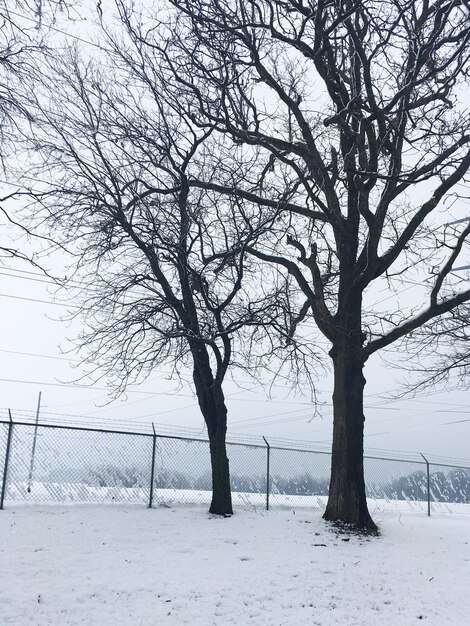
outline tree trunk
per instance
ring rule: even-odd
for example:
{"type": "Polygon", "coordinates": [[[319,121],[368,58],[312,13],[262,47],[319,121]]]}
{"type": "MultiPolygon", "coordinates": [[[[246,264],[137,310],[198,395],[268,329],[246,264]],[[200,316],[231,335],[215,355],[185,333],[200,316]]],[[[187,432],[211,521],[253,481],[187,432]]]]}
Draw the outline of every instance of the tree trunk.
{"type": "Polygon", "coordinates": [[[328,502],[324,516],[326,520],[345,523],[375,533],[377,528],[368,511],[365,490],[363,452],[364,417],[363,408],[363,395],[365,382],[361,352],[361,332],[350,335],[332,348],[330,352],[334,367],[334,382],[333,405],[334,415],[331,474],[328,502]]]}
{"type": "Polygon", "coordinates": [[[229,462],[226,451],[225,431],[219,435],[213,435],[210,439],[210,450],[212,474],[212,499],[209,512],[218,515],[229,515],[233,514],[231,492],[229,466],[229,462]]]}
{"type": "Polygon", "coordinates": [[[226,449],[227,410],[221,383],[214,378],[205,346],[200,344],[195,344],[193,351],[194,364],[193,369],[193,374],[198,402],[206,424],[209,438],[212,475],[212,499],[209,512],[218,515],[233,515],[230,480],[229,465],[226,449]]]}

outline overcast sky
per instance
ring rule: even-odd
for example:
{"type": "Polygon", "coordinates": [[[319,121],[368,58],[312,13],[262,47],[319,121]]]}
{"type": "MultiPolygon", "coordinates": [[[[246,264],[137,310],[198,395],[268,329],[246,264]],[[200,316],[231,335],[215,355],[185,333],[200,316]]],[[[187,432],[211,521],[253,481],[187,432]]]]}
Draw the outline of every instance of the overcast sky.
{"type": "MultiPolygon", "coordinates": [[[[182,383],[168,380],[169,366],[158,368],[143,385],[131,387],[125,396],[111,403],[104,379],[93,385],[85,381],[75,383],[84,371],[71,367],[74,356],[63,354],[70,347],[66,337],[73,337],[79,330],[79,324],[71,326],[59,319],[67,313],[67,306],[53,303],[52,286],[38,270],[23,262],[0,259],[0,303],[3,334],[0,343],[0,405],[2,418],[10,407],[15,417],[35,415],[38,393],[42,392],[41,417],[74,419],[78,423],[95,423],[99,420],[131,427],[166,424],[174,427],[204,430],[203,420],[192,392],[190,371],[182,383]]],[[[367,364],[365,375],[367,380],[365,413],[366,417],[365,445],[369,448],[423,452],[447,457],[470,458],[469,442],[470,430],[469,393],[465,390],[425,392],[412,399],[390,398],[388,394],[399,391],[402,372],[385,368],[380,357],[374,356],[367,364]]],[[[332,381],[328,375],[318,381],[318,396],[320,403],[315,411],[306,389],[304,395],[289,396],[290,383],[280,378],[275,381],[270,393],[266,386],[238,376],[236,384],[227,380],[226,393],[229,410],[229,432],[258,438],[262,436],[314,441],[327,445],[331,439],[332,414],[331,405],[332,381]]],[[[466,216],[469,204],[454,208],[455,215],[466,216]]],[[[393,296],[385,290],[377,292],[377,298],[386,299],[393,296]]],[[[399,291],[413,292],[413,285],[404,285],[399,291]]]]}

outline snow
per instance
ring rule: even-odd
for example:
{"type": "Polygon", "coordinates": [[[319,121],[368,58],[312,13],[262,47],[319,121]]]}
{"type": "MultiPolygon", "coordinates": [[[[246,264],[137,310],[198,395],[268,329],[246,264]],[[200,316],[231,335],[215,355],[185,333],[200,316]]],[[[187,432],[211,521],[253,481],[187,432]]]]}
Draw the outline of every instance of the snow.
{"type": "MultiPolygon", "coordinates": [[[[51,504],[59,502],[66,504],[116,503],[127,504],[136,503],[149,504],[149,490],[144,488],[115,486],[97,487],[81,483],[9,481],[7,491],[7,506],[12,507],[26,504],[51,504]]],[[[212,495],[211,491],[192,489],[163,489],[159,488],[154,490],[153,497],[154,506],[171,506],[184,504],[205,505],[209,507],[212,495]]],[[[327,496],[317,495],[290,495],[273,492],[269,495],[270,508],[305,508],[323,511],[327,502],[327,496]]],[[[388,499],[369,499],[369,507],[372,514],[384,511],[427,513],[427,501],[407,499],[388,499]]],[[[235,508],[246,507],[254,509],[264,509],[266,505],[266,493],[252,493],[232,491],[232,503],[235,508]]],[[[432,513],[457,513],[470,514],[470,505],[463,503],[433,502],[431,506],[432,513]]]]}
{"type": "Polygon", "coordinates": [[[343,535],[323,521],[319,510],[239,510],[231,519],[212,517],[202,507],[180,506],[147,509],[139,505],[126,505],[10,506],[0,514],[0,624],[51,626],[82,624],[89,626],[209,625],[340,625],[405,625],[416,624],[466,626],[470,607],[468,588],[470,568],[470,514],[436,514],[428,518],[421,512],[375,511],[375,519],[381,530],[379,538],[343,535]]]}

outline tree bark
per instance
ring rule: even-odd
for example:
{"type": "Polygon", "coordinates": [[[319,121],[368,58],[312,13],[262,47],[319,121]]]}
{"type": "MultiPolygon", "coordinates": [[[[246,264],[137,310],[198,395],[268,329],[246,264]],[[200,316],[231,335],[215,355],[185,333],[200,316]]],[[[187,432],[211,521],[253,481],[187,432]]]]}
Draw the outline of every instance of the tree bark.
{"type": "Polygon", "coordinates": [[[363,407],[363,397],[365,382],[361,349],[361,332],[353,333],[331,349],[330,354],[333,361],[334,375],[333,409],[334,413],[331,475],[328,502],[323,518],[327,520],[344,523],[375,533],[377,528],[368,511],[365,490],[363,455],[364,416],[363,407]]]}
{"type": "Polygon", "coordinates": [[[193,374],[198,402],[206,424],[209,438],[212,475],[212,499],[209,512],[213,514],[227,516],[233,514],[230,479],[229,462],[226,451],[227,409],[221,383],[215,379],[211,369],[206,347],[198,343],[193,350],[194,367],[193,374]]]}
{"type": "Polygon", "coordinates": [[[210,439],[210,450],[212,474],[212,498],[209,512],[218,515],[233,515],[231,493],[229,463],[226,451],[225,430],[221,435],[213,435],[210,439]]]}

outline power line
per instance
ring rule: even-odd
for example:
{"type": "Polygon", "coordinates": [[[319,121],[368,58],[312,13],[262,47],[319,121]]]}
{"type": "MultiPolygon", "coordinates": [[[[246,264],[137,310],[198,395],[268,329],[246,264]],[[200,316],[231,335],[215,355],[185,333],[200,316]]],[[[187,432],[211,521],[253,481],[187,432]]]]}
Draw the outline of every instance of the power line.
{"type": "Polygon", "coordinates": [[[79,363],[81,361],[77,359],[70,359],[66,357],[47,355],[37,353],[33,353],[17,351],[4,349],[0,349],[0,352],[3,353],[18,355],[24,356],[44,358],[48,359],[57,360],[63,360],[69,362],[75,362],[79,363]]]}
{"type": "MultiPolygon", "coordinates": [[[[409,411],[407,407],[391,407],[387,405],[393,402],[415,402],[425,404],[440,404],[445,406],[466,407],[465,403],[450,403],[446,401],[427,401],[414,398],[404,399],[400,398],[382,399],[378,404],[363,405],[365,409],[401,411],[409,411]],[[384,404],[388,406],[380,406],[384,404]]],[[[278,400],[270,398],[261,399],[255,398],[235,398],[234,396],[240,393],[251,393],[260,388],[258,384],[253,389],[241,389],[225,396],[234,401],[267,404],[298,405],[314,407],[315,402],[295,400],[278,400]]],[[[113,392],[113,387],[98,387],[91,384],[90,385],[71,383],[56,383],[32,381],[21,379],[0,379],[0,382],[11,382],[21,384],[27,384],[51,386],[113,392]]],[[[81,362],[78,360],[65,357],[1,349],[1,353],[13,354],[73,362],[81,362]]],[[[146,394],[151,397],[162,395],[184,397],[193,397],[193,394],[184,394],[177,392],[149,392],[126,389],[126,392],[146,394]]],[[[247,422],[275,417],[284,413],[245,419],[232,424],[247,422]]],[[[168,413],[186,409],[195,406],[191,404],[164,411],[168,413]]],[[[460,412],[452,409],[447,410],[437,409],[431,413],[439,412],[454,413],[460,412]]],[[[114,410],[120,407],[104,407],[94,412],[114,410]]],[[[164,370],[152,370],[160,374],[167,375],[172,373],[164,370]]],[[[322,402],[319,406],[332,407],[331,402],[322,402]]],[[[146,414],[132,419],[140,419],[153,414],[146,414]]],[[[368,394],[364,397],[376,397],[380,394],[368,394]]],[[[388,418],[379,421],[386,421],[404,418],[388,418]]],[[[126,406],[133,404],[141,400],[126,404],[126,406]]],[[[443,393],[439,390],[434,393],[443,393]]],[[[304,409],[295,409],[299,411],[304,409]]]]}
{"type": "MultiPolygon", "coordinates": [[[[447,406],[466,407],[466,403],[454,403],[446,402],[420,400],[416,397],[412,398],[381,398],[381,404],[388,404],[392,402],[413,402],[425,404],[442,404],[447,406]]],[[[57,356],[4,349],[0,349],[0,353],[14,354],[16,355],[67,361],[70,362],[81,363],[80,359],[69,358],[64,356],[57,356]]],[[[256,400],[259,402],[273,403],[314,405],[315,402],[290,400],[278,400],[270,398],[262,400],[256,400]]],[[[259,383],[253,387],[249,389],[242,388],[226,397],[232,397],[236,394],[241,393],[255,393],[259,388],[259,383]]],[[[383,407],[378,404],[365,405],[365,408],[376,408],[382,410],[408,410],[404,408],[388,407],[383,407]]],[[[399,391],[399,389],[389,391],[365,394],[365,398],[379,397],[384,393],[393,393],[393,391],[399,391]]],[[[158,370],[153,369],[152,372],[166,375],[170,375],[172,371],[158,370]]],[[[277,385],[268,383],[268,387],[285,388],[281,385],[277,385]]],[[[256,401],[254,399],[243,399],[241,398],[236,400],[256,401]]],[[[327,393],[326,391],[317,390],[318,393],[327,393]]],[[[331,403],[323,403],[321,404],[331,406],[331,403]]],[[[444,393],[436,390],[435,394],[444,393]]],[[[426,396],[431,395],[426,392],[426,396]]],[[[149,382],[156,379],[152,378],[149,382]]]]}
{"type": "MultiPolygon", "coordinates": [[[[385,394],[390,394],[401,391],[399,387],[395,389],[364,394],[364,398],[380,398],[380,403],[365,405],[365,408],[381,408],[380,404],[390,404],[392,402],[412,402],[424,404],[440,404],[448,406],[467,408],[467,403],[453,403],[448,401],[428,400],[418,399],[424,396],[437,395],[448,392],[438,390],[421,393],[409,398],[403,397],[381,397],[385,394]]],[[[0,349],[1,353],[13,354],[18,355],[80,363],[85,361],[69,357],[51,355],[40,353],[35,353],[5,349],[0,349]]],[[[241,398],[236,400],[245,401],[252,401],[272,403],[293,404],[303,404],[307,405],[316,404],[312,401],[282,400],[278,400],[268,397],[260,401],[248,398],[241,398]]],[[[242,393],[255,393],[261,385],[257,384],[249,388],[241,388],[227,397],[242,393]]],[[[153,372],[165,375],[169,375],[173,372],[159,369],[152,369],[153,372]]],[[[275,384],[267,382],[265,386],[286,389],[283,385],[275,384]]],[[[316,393],[330,393],[325,390],[316,389],[316,393]]],[[[291,380],[286,376],[279,375],[279,377],[288,381],[291,380]]],[[[386,407],[390,410],[407,410],[405,409],[386,407]]],[[[268,372],[273,372],[268,367],[268,372]]],[[[152,378],[149,382],[156,379],[152,378]]],[[[332,403],[325,403],[329,405],[332,403]]]]}
{"type": "MultiPolygon", "coordinates": [[[[40,381],[31,381],[20,379],[12,379],[0,378],[0,382],[27,384],[41,386],[49,386],[80,389],[86,389],[91,391],[100,390],[111,392],[113,389],[110,387],[98,387],[93,385],[62,383],[55,383],[40,381]]],[[[126,393],[132,393],[145,394],[151,396],[160,396],[164,395],[171,396],[177,396],[190,397],[189,395],[176,393],[153,392],[138,390],[126,389],[126,393]]]]}
{"type": "MultiPolygon", "coordinates": [[[[90,428],[96,427],[99,433],[99,426],[103,425],[111,431],[113,426],[121,429],[129,425],[124,420],[96,420],[92,425],[89,420],[66,420],[63,415],[44,411],[43,414],[45,419],[42,424],[45,428],[49,425],[72,425],[77,427],[90,428]],[[58,419],[52,415],[62,417],[62,419],[58,419]]],[[[269,437],[270,442],[273,446],[277,444],[288,445],[300,451],[307,450],[319,452],[321,447],[326,451],[330,451],[331,441],[304,441],[275,437],[269,437]]],[[[391,460],[397,460],[397,455],[404,461],[414,462],[423,460],[415,451],[386,450],[377,448],[366,448],[364,452],[366,457],[382,456],[391,460]]],[[[171,434],[189,438],[200,437],[205,431],[205,424],[200,428],[191,428],[167,424],[154,423],[157,432],[163,436],[171,434]]],[[[265,444],[260,440],[260,436],[246,433],[228,433],[227,443],[235,443],[235,436],[238,443],[247,443],[252,442],[264,448],[265,444]]],[[[445,463],[456,466],[467,466],[470,462],[466,459],[459,459],[451,457],[445,457],[432,454],[428,454],[428,459],[432,458],[431,463],[445,463]]],[[[13,412],[26,420],[33,420],[35,412],[31,410],[13,409],[13,412]]],[[[140,425],[140,433],[145,434],[151,434],[150,429],[140,425]]],[[[368,436],[377,436],[389,433],[382,432],[380,433],[372,433],[368,436]]],[[[0,412],[7,416],[7,409],[0,409],[0,412]]],[[[77,416],[69,415],[69,417],[81,417],[77,416]]]]}
{"type": "MultiPolygon", "coordinates": [[[[49,355],[38,353],[34,353],[19,351],[4,349],[0,349],[0,352],[4,353],[27,356],[50,359],[63,360],[70,362],[82,363],[86,362],[83,360],[58,356],[49,355]]],[[[249,388],[242,388],[233,393],[251,393],[259,389],[259,384],[257,384],[249,388]]],[[[285,386],[272,383],[266,383],[266,387],[272,387],[285,389],[285,386]]],[[[152,369],[152,372],[154,372],[166,375],[170,375],[172,371],[158,370],[152,369]]],[[[267,398],[264,402],[282,402],[267,398]]],[[[326,391],[317,389],[317,393],[327,393],[326,391]]],[[[289,401],[283,401],[287,404],[292,402],[297,403],[295,400],[289,401]]],[[[283,376],[281,378],[289,379],[287,377],[283,376]]],[[[371,393],[371,397],[377,395],[371,393]]],[[[248,401],[252,401],[254,400],[246,399],[248,401]]],[[[309,402],[304,402],[305,404],[309,404],[309,402]]],[[[230,394],[230,397],[235,394],[230,394]]]]}
{"type": "MultiPolygon", "coordinates": [[[[80,359],[70,358],[63,356],[57,356],[49,355],[38,353],[34,353],[19,351],[4,349],[0,349],[0,353],[15,354],[13,355],[25,356],[50,359],[55,360],[61,360],[66,361],[70,363],[85,363],[85,361],[80,359]]],[[[170,375],[171,371],[160,370],[152,369],[152,372],[165,375],[170,375]]],[[[157,379],[156,378],[151,378],[145,382],[151,382],[157,379]]]]}
{"type": "Polygon", "coordinates": [[[35,272],[30,270],[26,270],[17,268],[13,268],[9,266],[2,264],[0,264],[0,269],[4,269],[5,270],[10,271],[37,276],[41,276],[45,275],[43,273],[35,272]]]}
{"type": "Polygon", "coordinates": [[[78,306],[64,303],[44,300],[18,296],[13,295],[9,294],[0,293],[0,296],[3,297],[25,301],[40,303],[42,303],[50,305],[61,306],[69,308],[73,308],[78,309],[78,306]]]}
{"type": "Polygon", "coordinates": [[[53,284],[54,281],[50,280],[41,279],[37,279],[29,276],[16,276],[16,275],[4,272],[0,272],[0,275],[17,279],[26,280],[33,282],[43,283],[48,284],[53,284]]]}
{"type": "MultiPolygon", "coordinates": [[[[110,387],[100,387],[92,385],[65,383],[55,383],[40,381],[30,381],[22,379],[12,379],[0,378],[0,382],[4,382],[22,384],[28,384],[40,386],[49,386],[79,389],[86,389],[91,391],[100,390],[111,392],[114,390],[110,387]]],[[[186,397],[184,398],[195,397],[191,394],[185,394],[178,392],[151,392],[126,388],[126,393],[131,393],[144,394],[153,397],[163,396],[176,397],[186,397]]],[[[190,408],[194,407],[194,403],[188,406],[170,410],[172,411],[181,410],[185,408],[190,408]]],[[[239,392],[236,392],[227,396],[230,397],[239,392]]],[[[240,400],[249,401],[245,399],[235,399],[236,400],[240,400]]],[[[259,402],[267,402],[264,400],[259,400],[259,402]]],[[[109,409],[114,409],[117,407],[109,407],[109,409]]],[[[256,401],[252,398],[251,402],[256,401]]]]}
{"type": "Polygon", "coordinates": [[[65,282],[74,286],[79,286],[81,283],[75,280],[69,279],[65,276],[60,278],[55,278],[51,277],[44,273],[34,272],[33,271],[16,268],[11,267],[6,265],[0,264],[0,269],[4,270],[7,272],[14,272],[14,274],[3,274],[6,276],[10,276],[16,278],[27,278],[22,276],[16,276],[16,273],[25,274],[29,275],[33,277],[37,277],[44,278],[45,275],[47,280],[43,282],[47,282],[58,285],[58,283],[65,282]]]}
{"type": "Polygon", "coordinates": [[[465,419],[461,420],[446,422],[439,425],[449,425],[458,424],[466,422],[470,422],[470,418],[465,419]]]}
{"type": "Polygon", "coordinates": [[[300,409],[297,409],[285,412],[284,411],[280,413],[272,414],[266,416],[262,416],[253,418],[249,418],[241,420],[233,421],[230,422],[230,427],[235,426],[240,424],[244,424],[249,423],[255,421],[259,421],[276,417],[283,415],[283,416],[304,411],[304,407],[300,409]]]}

